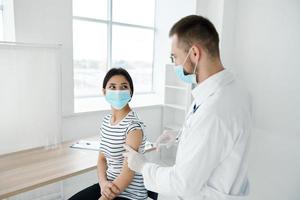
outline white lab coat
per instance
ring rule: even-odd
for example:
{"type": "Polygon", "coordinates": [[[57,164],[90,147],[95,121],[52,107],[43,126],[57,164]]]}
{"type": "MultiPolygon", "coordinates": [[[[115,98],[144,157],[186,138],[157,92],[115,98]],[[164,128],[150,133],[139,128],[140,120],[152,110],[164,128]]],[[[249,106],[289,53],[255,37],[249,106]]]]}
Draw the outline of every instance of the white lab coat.
{"type": "Polygon", "coordinates": [[[189,112],[185,120],[179,141],[175,164],[170,167],[162,167],[153,163],[147,163],[143,168],[142,172],[146,188],[164,195],[176,196],[176,199],[193,200],[245,200],[249,192],[249,187],[247,175],[247,165],[249,138],[251,132],[252,120],[251,104],[248,95],[239,85],[232,74],[226,69],[210,77],[197,86],[192,92],[194,99],[189,112]]]}

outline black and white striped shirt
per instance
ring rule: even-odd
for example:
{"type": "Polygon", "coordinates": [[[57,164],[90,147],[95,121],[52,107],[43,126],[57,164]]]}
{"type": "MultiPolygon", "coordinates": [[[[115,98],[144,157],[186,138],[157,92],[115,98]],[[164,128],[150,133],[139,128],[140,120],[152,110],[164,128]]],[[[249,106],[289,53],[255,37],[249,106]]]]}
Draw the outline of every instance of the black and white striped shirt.
{"type": "MultiPolygon", "coordinates": [[[[101,134],[100,147],[101,151],[105,156],[107,163],[107,170],[106,172],[108,181],[114,181],[119,175],[123,166],[124,159],[123,154],[125,150],[123,146],[125,143],[127,135],[132,131],[136,129],[140,129],[143,131],[144,125],[139,119],[134,111],[130,111],[118,124],[114,125],[111,124],[111,114],[104,117],[101,128],[101,134]]],[[[142,200],[147,199],[147,191],[144,185],[143,176],[139,173],[135,173],[134,177],[132,181],[128,187],[118,196],[123,197],[133,200],[142,200]]],[[[141,144],[139,148],[139,153],[144,153],[144,150],[146,139],[144,132],[143,133],[143,139],[141,144]]]]}

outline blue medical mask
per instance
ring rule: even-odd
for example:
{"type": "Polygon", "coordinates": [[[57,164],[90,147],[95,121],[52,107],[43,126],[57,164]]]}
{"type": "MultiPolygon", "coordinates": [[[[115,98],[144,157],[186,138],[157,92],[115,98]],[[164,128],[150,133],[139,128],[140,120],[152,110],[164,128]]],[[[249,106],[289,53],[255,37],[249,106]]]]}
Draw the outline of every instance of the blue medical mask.
{"type": "Polygon", "coordinates": [[[131,95],[129,90],[106,90],[106,94],[105,98],[107,102],[111,104],[112,107],[118,110],[120,110],[126,106],[127,104],[131,99],[131,95]]]}
{"type": "Polygon", "coordinates": [[[194,68],[194,70],[193,74],[185,74],[183,65],[184,65],[189,55],[190,55],[191,49],[190,49],[183,63],[184,64],[176,65],[175,68],[175,72],[179,79],[189,84],[197,84],[196,75],[195,73],[197,65],[198,65],[198,60],[194,68]]]}

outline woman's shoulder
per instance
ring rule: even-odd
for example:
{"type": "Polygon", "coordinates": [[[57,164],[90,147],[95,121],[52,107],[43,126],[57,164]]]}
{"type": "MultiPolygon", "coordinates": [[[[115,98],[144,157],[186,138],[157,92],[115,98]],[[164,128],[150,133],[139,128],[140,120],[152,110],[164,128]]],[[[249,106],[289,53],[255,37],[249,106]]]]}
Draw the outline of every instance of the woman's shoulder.
{"type": "Polygon", "coordinates": [[[143,121],[141,120],[140,119],[135,111],[132,110],[131,113],[129,113],[127,117],[128,117],[127,119],[128,129],[126,130],[132,130],[130,129],[137,128],[144,129],[146,127],[143,121]]]}

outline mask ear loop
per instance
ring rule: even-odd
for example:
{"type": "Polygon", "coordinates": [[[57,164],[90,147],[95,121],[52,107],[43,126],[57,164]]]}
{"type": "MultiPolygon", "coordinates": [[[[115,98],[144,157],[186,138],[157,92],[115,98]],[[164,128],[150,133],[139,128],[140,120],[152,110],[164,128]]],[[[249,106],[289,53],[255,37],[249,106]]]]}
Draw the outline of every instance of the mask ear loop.
{"type": "Polygon", "coordinates": [[[198,62],[198,59],[195,65],[193,74],[196,74],[196,71],[199,60],[198,62]]]}
{"type": "Polygon", "coordinates": [[[184,60],[183,65],[182,63],[182,67],[184,65],[186,61],[189,56],[192,49],[193,48],[190,48],[186,57],[184,60]]]}

